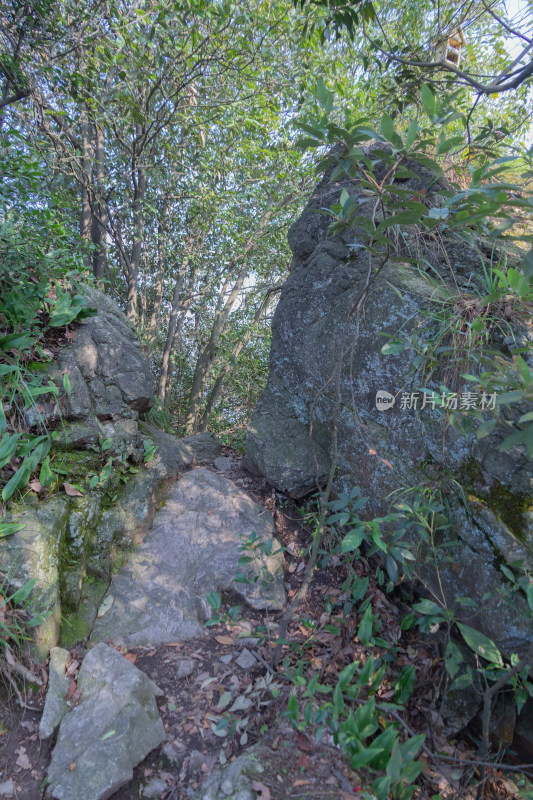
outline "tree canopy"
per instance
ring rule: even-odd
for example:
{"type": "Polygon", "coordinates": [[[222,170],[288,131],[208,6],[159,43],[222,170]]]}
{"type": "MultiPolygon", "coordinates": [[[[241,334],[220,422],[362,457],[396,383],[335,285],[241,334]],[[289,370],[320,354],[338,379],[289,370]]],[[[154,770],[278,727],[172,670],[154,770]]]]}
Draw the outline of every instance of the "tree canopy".
{"type": "Polygon", "coordinates": [[[325,0],[219,2],[150,0],[132,2],[9,0],[0,9],[0,71],[3,77],[0,116],[4,173],[11,192],[4,196],[4,218],[22,222],[22,205],[38,216],[47,208],[47,248],[59,243],[81,255],[84,267],[121,302],[152,359],[162,404],[178,403],[180,419],[188,431],[203,429],[218,412],[222,427],[240,415],[220,406],[224,382],[237,378],[236,363],[247,364],[248,403],[252,403],[265,375],[269,315],[290,260],[285,231],[307,198],[314,181],[314,163],[307,150],[296,147],[299,123],[314,125],[325,112],[341,126],[364,115],[370,125],[378,123],[384,111],[405,131],[422,105],[422,83],[444,98],[452,97],[457,116],[447,122],[447,134],[456,137],[446,157],[461,175],[483,158],[517,154],[528,138],[531,113],[532,14],[528,1],[512,5],[476,0],[466,3],[401,0],[397,3],[325,0]],[[454,63],[445,57],[449,36],[461,30],[460,59],[454,63]],[[252,342],[262,345],[254,357],[252,342]]]}

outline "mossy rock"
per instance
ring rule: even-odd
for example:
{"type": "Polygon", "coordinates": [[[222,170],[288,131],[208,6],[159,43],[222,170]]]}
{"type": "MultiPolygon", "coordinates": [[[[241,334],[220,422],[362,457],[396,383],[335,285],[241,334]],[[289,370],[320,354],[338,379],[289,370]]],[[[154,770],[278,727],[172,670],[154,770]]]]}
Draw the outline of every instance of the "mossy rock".
{"type": "Polygon", "coordinates": [[[69,502],[67,497],[57,497],[46,502],[32,505],[19,505],[12,507],[10,516],[13,522],[19,523],[23,526],[17,533],[3,540],[0,550],[0,572],[5,578],[8,588],[13,591],[21,587],[29,580],[35,580],[35,587],[29,598],[28,611],[42,617],[42,623],[31,629],[32,639],[30,647],[33,656],[40,660],[45,659],[51,647],[57,644],[61,614],[59,580],[59,554],[60,544],[65,535],[69,519],[69,502]]]}
{"type": "Polygon", "coordinates": [[[69,648],[88,638],[100,604],[108,588],[108,583],[89,577],[85,577],[82,587],[80,601],[76,611],[64,614],[61,623],[59,642],[61,646],[69,648]]]}

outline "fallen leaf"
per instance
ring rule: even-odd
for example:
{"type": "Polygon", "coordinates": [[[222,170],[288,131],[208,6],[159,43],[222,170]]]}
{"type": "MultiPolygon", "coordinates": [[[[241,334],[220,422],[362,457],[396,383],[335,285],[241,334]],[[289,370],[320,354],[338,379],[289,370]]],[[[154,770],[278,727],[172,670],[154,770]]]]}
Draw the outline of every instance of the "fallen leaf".
{"type": "Polygon", "coordinates": [[[312,752],[312,745],[306,737],[301,733],[297,733],[297,744],[300,750],[307,752],[312,752]]]}
{"type": "Polygon", "coordinates": [[[298,761],[298,767],[300,768],[309,769],[310,767],[309,759],[305,753],[301,753],[300,757],[298,761]]]}
{"type": "Polygon", "coordinates": [[[39,480],[35,478],[29,482],[29,486],[34,492],[38,493],[42,491],[43,487],[39,480]]]}
{"type": "Polygon", "coordinates": [[[32,768],[32,766],[29,760],[24,747],[20,747],[16,752],[19,754],[16,763],[18,766],[25,770],[28,770],[32,768]]]}
{"type": "Polygon", "coordinates": [[[269,789],[266,785],[259,781],[255,780],[252,783],[252,787],[257,794],[258,795],[257,800],[271,800],[271,794],[269,789]]]}
{"type": "Polygon", "coordinates": [[[79,666],[79,661],[75,660],[73,660],[69,665],[66,670],[66,675],[70,677],[75,674],[79,666]]]}
{"type": "Polygon", "coordinates": [[[294,787],[296,787],[308,785],[313,783],[313,781],[306,779],[298,779],[294,781],[293,786],[294,787]]]}
{"type": "Polygon", "coordinates": [[[69,700],[74,694],[77,688],[77,686],[76,681],[72,678],[71,677],[69,684],[69,689],[65,700],[69,700]]]}
{"type": "Polygon", "coordinates": [[[369,447],[368,454],[373,455],[377,455],[377,451],[374,449],[369,447]]]}
{"type": "Polygon", "coordinates": [[[69,765],[68,769],[71,771],[73,771],[74,770],[76,766],[76,762],[71,762],[69,765]]]}
{"type": "Polygon", "coordinates": [[[234,645],[234,640],[229,636],[222,635],[218,636],[215,636],[216,641],[221,644],[224,645],[234,645]]]}
{"type": "Polygon", "coordinates": [[[390,461],[389,461],[386,459],[380,459],[382,463],[383,463],[387,466],[392,470],[394,470],[394,468],[390,461]]]}
{"type": "Polygon", "coordinates": [[[73,485],[67,482],[64,482],[63,487],[66,494],[71,497],[82,497],[83,493],[73,485]]]}
{"type": "Polygon", "coordinates": [[[133,664],[135,664],[135,663],[137,659],[137,654],[131,653],[127,653],[126,655],[125,653],[125,658],[133,664]]]}

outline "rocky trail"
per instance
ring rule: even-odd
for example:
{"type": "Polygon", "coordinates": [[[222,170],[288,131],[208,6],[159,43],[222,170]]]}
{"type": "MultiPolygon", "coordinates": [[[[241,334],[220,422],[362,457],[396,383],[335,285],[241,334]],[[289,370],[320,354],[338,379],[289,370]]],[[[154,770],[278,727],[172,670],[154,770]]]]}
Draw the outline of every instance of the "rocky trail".
{"type": "Polygon", "coordinates": [[[269,666],[273,638],[286,594],[293,596],[305,570],[304,552],[310,536],[293,509],[280,509],[279,497],[261,479],[246,472],[238,455],[229,450],[213,464],[184,473],[154,521],[154,527],[128,564],[117,573],[101,606],[90,640],[110,643],[53,650],[48,669],[41,670],[48,682],[36,693],[30,691],[23,714],[14,701],[3,701],[0,746],[0,797],[35,800],[49,793],[58,798],[104,798],[110,796],[123,800],[144,797],[181,800],[195,796],[208,800],[235,796],[239,800],[318,797],[345,800],[355,787],[338,750],[325,742],[318,745],[301,733],[296,733],[285,717],[289,687],[269,666]],[[235,583],[243,536],[250,531],[243,527],[243,509],[249,525],[264,537],[278,536],[285,552],[258,553],[273,582],[235,583]],[[232,594],[242,609],[209,627],[203,626],[210,613],[205,597],[216,589],[232,594]],[[179,533],[192,525],[196,549],[213,546],[216,551],[201,559],[212,571],[195,572],[191,552],[187,555],[179,533]],[[190,523],[180,501],[209,527],[190,523]],[[187,577],[196,592],[196,608],[192,595],[186,596],[187,577]],[[173,606],[177,596],[183,601],[179,609],[173,606]],[[169,534],[178,546],[171,549],[169,534]],[[220,729],[224,714],[229,723],[220,729]]]}
{"type": "MultiPolygon", "coordinates": [[[[376,583],[373,567],[362,559],[355,566],[361,576],[369,576],[373,610],[380,620],[382,642],[364,645],[357,640],[358,616],[342,614],[344,568],[335,557],[316,573],[310,588],[290,627],[283,668],[275,673],[270,663],[283,604],[295,595],[305,574],[310,534],[298,506],[244,468],[240,456],[226,448],[224,456],[181,474],[140,547],[114,576],[88,641],[69,649],[55,648],[41,674],[43,685],[38,691],[27,686],[26,708],[21,710],[14,699],[2,700],[0,730],[0,796],[20,800],[85,800],[153,798],[172,800],[352,800],[360,797],[369,777],[352,771],[329,733],[316,742],[310,730],[297,729],[286,716],[293,681],[286,676],[303,664],[319,674],[321,682],[335,686],[339,673],[356,658],[362,663],[372,656],[382,657],[389,665],[379,696],[383,702],[394,696],[394,679],[405,665],[416,666],[416,683],[403,717],[410,730],[425,733],[433,748],[448,756],[450,763],[426,760],[424,798],[437,787],[445,799],[459,796],[458,772],[452,762],[476,758],[476,742],[472,732],[454,739],[478,711],[471,703],[454,705],[442,697],[443,665],[437,649],[438,637],[402,630],[402,601],[384,594],[376,583]],[[235,583],[243,540],[236,534],[243,517],[281,546],[256,556],[272,577],[268,582],[235,583]],[[214,553],[196,562],[183,537],[188,524],[198,548],[210,546],[203,536],[208,529],[221,546],[219,560],[214,553]],[[176,612],[171,595],[180,592],[187,614],[176,612]],[[172,529],[182,558],[176,560],[167,536],[172,529]]],[[[497,797],[513,798],[512,782],[496,773],[497,797]]]]}
{"type": "MultiPolygon", "coordinates": [[[[280,669],[272,667],[281,616],[305,580],[316,514],[296,499],[301,496],[260,467],[259,476],[246,471],[242,457],[205,433],[178,439],[139,419],[153,403],[153,385],[136,338],[116,305],[91,289],[98,315],[81,323],[71,343],[59,348],[52,369],[59,375],[68,374],[72,391],[61,398],[61,425],[55,405],[47,409],[50,425],[56,424],[54,466],[59,477],[50,490],[30,495],[12,509],[12,520],[21,529],[1,542],[0,568],[16,589],[34,580],[39,591],[34,603],[42,623],[31,631],[36,662],[17,664],[26,684],[0,706],[0,796],[20,800],[131,800],[148,796],[165,800],[354,800],[375,778],[377,772],[350,773],[341,747],[334,745],[330,718],[317,742],[314,715],[328,706],[344,671],[379,662],[380,678],[372,690],[385,713],[396,697],[395,721],[409,737],[426,736],[416,796],[424,800],[438,793],[446,800],[464,795],[462,778],[478,758],[479,729],[466,727],[481,713],[482,692],[448,692],[443,663],[446,630],[425,634],[402,625],[412,606],[397,589],[388,594],[376,562],[361,553],[350,561],[324,541],[319,566],[283,640],[280,669]],[[364,590],[356,602],[345,583],[349,574],[364,590]],[[305,694],[313,680],[319,695],[305,694]]],[[[518,716],[512,700],[495,708],[493,731],[522,765],[531,761],[533,726],[528,703],[518,716]]],[[[289,436],[278,462],[292,469],[306,463],[289,436]]],[[[490,774],[499,798],[516,797],[501,771],[490,774]]],[[[383,715],[376,723],[386,731],[388,723],[383,715]]]]}

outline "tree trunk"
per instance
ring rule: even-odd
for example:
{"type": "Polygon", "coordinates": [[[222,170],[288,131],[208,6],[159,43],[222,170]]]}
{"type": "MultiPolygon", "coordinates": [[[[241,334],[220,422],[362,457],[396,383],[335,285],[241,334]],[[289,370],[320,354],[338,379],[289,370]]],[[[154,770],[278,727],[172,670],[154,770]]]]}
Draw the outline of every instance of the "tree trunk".
{"type": "Polygon", "coordinates": [[[192,296],[182,308],[179,314],[169,359],[163,404],[168,407],[171,395],[170,392],[172,384],[173,372],[173,363],[172,358],[181,346],[181,334],[186,315],[192,301],[192,296]]]}
{"type": "Polygon", "coordinates": [[[243,348],[249,341],[254,331],[254,327],[259,321],[269,301],[272,294],[280,289],[280,286],[274,286],[268,290],[258,307],[256,311],[252,322],[243,335],[235,345],[228,359],[223,366],[213,385],[200,421],[197,427],[197,432],[204,432],[207,427],[210,415],[221,393],[225,379],[234,371],[237,364],[238,358],[243,348]]]}
{"type": "Polygon", "coordinates": [[[162,355],[162,361],[158,389],[158,395],[162,403],[164,403],[167,390],[167,380],[169,369],[170,357],[177,328],[178,318],[178,313],[181,305],[180,301],[184,280],[193,248],[198,241],[206,236],[199,237],[196,231],[193,227],[189,233],[185,244],[182,262],[176,278],[172,297],[169,321],[165,343],[162,355]]]}
{"type": "Polygon", "coordinates": [[[105,183],[104,160],[105,154],[104,150],[105,144],[104,132],[102,126],[95,124],[95,139],[94,176],[96,199],[95,204],[97,215],[92,217],[91,237],[95,248],[93,255],[93,273],[98,283],[102,282],[105,275],[107,258],[107,235],[106,231],[107,219],[107,205],[104,195],[105,183]]]}
{"type": "MultiPolygon", "coordinates": [[[[138,288],[137,284],[143,248],[144,210],[144,205],[146,186],[146,177],[143,164],[138,159],[134,145],[132,157],[132,181],[134,190],[133,195],[133,225],[134,233],[127,279],[128,293],[126,315],[133,325],[137,326],[137,294],[138,288]]],[[[142,125],[136,124],[136,134],[139,138],[142,133],[142,125]]]]}
{"type": "Polygon", "coordinates": [[[226,301],[223,305],[227,284],[227,280],[220,292],[210,337],[207,343],[199,355],[195,368],[185,423],[186,434],[197,433],[202,398],[216,355],[218,345],[221,337],[225,331],[228,318],[238,297],[248,271],[248,267],[246,263],[241,269],[226,301]]]}
{"type": "MultiPolygon", "coordinates": [[[[81,112],[81,147],[82,151],[81,158],[81,201],[80,224],[80,236],[84,244],[91,241],[91,223],[92,215],[89,197],[89,188],[91,180],[91,127],[89,123],[87,108],[84,106],[81,112]]],[[[91,263],[91,257],[88,251],[84,255],[84,262],[86,267],[90,269],[91,263]]]]}
{"type": "Polygon", "coordinates": [[[147,348],[151,352],[157,338],[157,329],[160,316],[163,291],[163,284],[165,268],[165,242],[168,229],[168,221],[170,206],[168,198],[166,198],[163,205],[162,214],[158,221],[157,242],[157,271],[154,283],[154,293],[150,318],[146,335],[147,348]]]}

